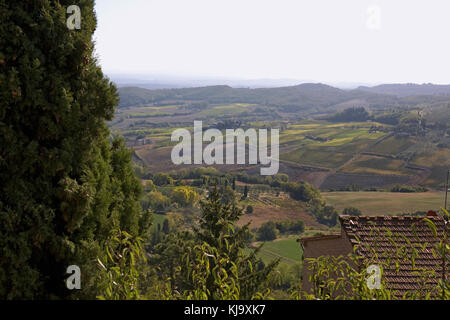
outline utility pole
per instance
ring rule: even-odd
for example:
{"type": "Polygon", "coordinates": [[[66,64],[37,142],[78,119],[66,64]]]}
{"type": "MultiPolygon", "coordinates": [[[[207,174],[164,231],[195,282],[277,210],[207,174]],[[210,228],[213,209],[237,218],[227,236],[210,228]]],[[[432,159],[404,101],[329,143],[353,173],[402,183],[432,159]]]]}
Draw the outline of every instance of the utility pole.
{"type": "MultiPolygon", "coordinates": [[[[442,256],[442,281],[445,283],[447,283],[446,260],[446,252],[447,252],[445,248],[447,248],[448,230],[448,220],[445,220],[444,229],[444,253],[442,256]]],[[[446,189],[445,198],[444,209],[447,210],[447,200],[449,184],[449,179],[450,169],[448,169],[447,172],[446,189]]],[[[442,297],[443,295],[443,299],[445,299],[445,290],[443,290],[442,297]]],[[[445,213],[444,215],[444,220],[445,218],[445,213]]]]}
{"type": "Polygon", "coordinates": [[[445,198],[444,209],[447,210],[447,202],[448,194],[449,182],[449,178],[450,170],[447,170],[446,188],[445,193],[445,198]]]}

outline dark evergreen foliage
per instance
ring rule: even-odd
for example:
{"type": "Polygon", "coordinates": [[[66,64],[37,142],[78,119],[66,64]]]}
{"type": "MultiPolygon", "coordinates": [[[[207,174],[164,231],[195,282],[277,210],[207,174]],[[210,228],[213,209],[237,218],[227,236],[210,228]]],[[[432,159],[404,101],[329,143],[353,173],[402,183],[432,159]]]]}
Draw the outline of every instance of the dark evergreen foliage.
{"type": "Polygon", "coordinates": [[[82,19],[81,30],[69,30],[66,25],[66,9],[74,1],[24,0],[18,1],[0,0],[0,234],[0,299],[96,298],[98,286],[96,279],[98,271],[94,258],[110,235],[113,228],[120,228],[134,235],[147,232],[150,216],[142,216],[137,200],[140,194],[140,185],[134,176],[131,164],[131,156],[120,139],[114,138],[112,144],[108,139],[109,133],[104,121],[111,119],[118,101],[115,87],[105,78],[94,57],[92,36],[96,26],[93,0],[77,1],[82,19]],[[66,268],[74,264],[81,268],[82,290],[69,291],[65,286],[66,268]]]}

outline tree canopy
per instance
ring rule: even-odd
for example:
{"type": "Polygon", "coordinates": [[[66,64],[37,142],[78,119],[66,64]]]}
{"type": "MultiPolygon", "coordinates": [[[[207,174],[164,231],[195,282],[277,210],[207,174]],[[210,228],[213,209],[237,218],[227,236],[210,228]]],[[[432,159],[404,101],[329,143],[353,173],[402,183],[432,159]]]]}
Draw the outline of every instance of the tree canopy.
{"type": "Polygon", "coordinates": [[[130,155],[121,139],[110,137],[105,122],[113,117],[114,108],[119,102],[115,87],[103,74],[93,53],[94,47],[92,36],[96,27],[93,0],[80,1],[82,24],[80,30],[68,30],[66,9],[73,1],[12,1],[0,0],[1,16],[0,28],[0,188],[0,299],[43,299],[76,297],[95,298],[99,287],[96,282],[97,268],[92,259],[100,250],[114,228],[119,228],[133,235],[144,234],[151,217],[141,213],[138,201],[140,186],[133,173],[130,155]],[[75,264],[81,268],[84,289],[71,291],[65,288],[66,268],[75,264]]]}

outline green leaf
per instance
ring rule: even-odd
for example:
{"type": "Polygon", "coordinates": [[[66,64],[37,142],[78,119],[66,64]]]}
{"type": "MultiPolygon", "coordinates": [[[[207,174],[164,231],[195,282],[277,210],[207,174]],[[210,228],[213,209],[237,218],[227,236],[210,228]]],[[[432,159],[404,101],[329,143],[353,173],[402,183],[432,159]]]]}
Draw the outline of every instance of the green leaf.
{"type": "Polygon", "coordinates": [[[425,218],[422,220],[425,221],[430,229],[432,230],[434,236],[437,237],[437,228],[433,221],[429,220],[431,219],[425,218]]]}

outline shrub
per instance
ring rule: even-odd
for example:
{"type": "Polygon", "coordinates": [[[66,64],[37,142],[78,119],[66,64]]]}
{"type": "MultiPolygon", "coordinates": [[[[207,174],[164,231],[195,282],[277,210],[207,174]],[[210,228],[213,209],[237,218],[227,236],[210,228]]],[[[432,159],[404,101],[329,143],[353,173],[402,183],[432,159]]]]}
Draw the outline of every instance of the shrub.
{"type": "Polygon", "coordinates": [[[287,221],[275,222],[276,227],[280,234],[281,233],[300,233],[304,231],[304,223],[301,219],[294,221],[287,221]]]}
{"type": "Polygon", "coordinates": [[[357,209],[359,208],[351,207],[347,207],[343,209],[342,214],[343,215],[357,216],[361,216],[362,214],[361,210],[357,209]]]}
{"type": "Polygon", "coordinates": [[[304,230],[304,223],[303,221],[299,219],[291,223],[291,225],[289,229],[290,232],[297,233],[302,233],[304,230]]]}
{"type": "Polygon", "coordinates": [[[393,192],[409,193],[418,192],[425,192],[429,190],[426,188],[421,187],[415,188],[411,186],[408,186],[396,185],[392,187],[390,191],[393,192]]]}
{"type": "Polygon", "coordinates": [[[290,197],[296,200],[307,202],[313,199],[321,199],[320,192],[316,188],[307,182],[302,181],[298,183],[291,182],[283,183],[281,185],[282,190],[289,193],[290,197]]]}
{"type": "Polygon", "coordinates": [[[308,202],[310,214],[315,217],[318,222],[331,227],[335,226],[337,223],[338,213],[334,207],[326,205],[323,200],[314,199],[308,202]]]}
{"type": "Polygon", "coordinates": [[[178,186],[180,187],[175,187],[172,193],[171,197],[173,201],[184,207],[191,206],[193,206],[199,197],[198,193],[193,190],[190,187],[186,186],[178,186]]]}
{"type": "Polygon", "coordinates": [[[277,237],[277,229],[275,223],[271,221],[265,223],[258,229],[257,234],[257,240],[260,241],[271,241],[276,239],[277,237]]]}
{"type": "Polygon", "coordinates": [[[173,183],[173,179],[166,173],[157,173],[157,174],[153,176],[153,183],[158,186],[170,185],[173,183]]]}

